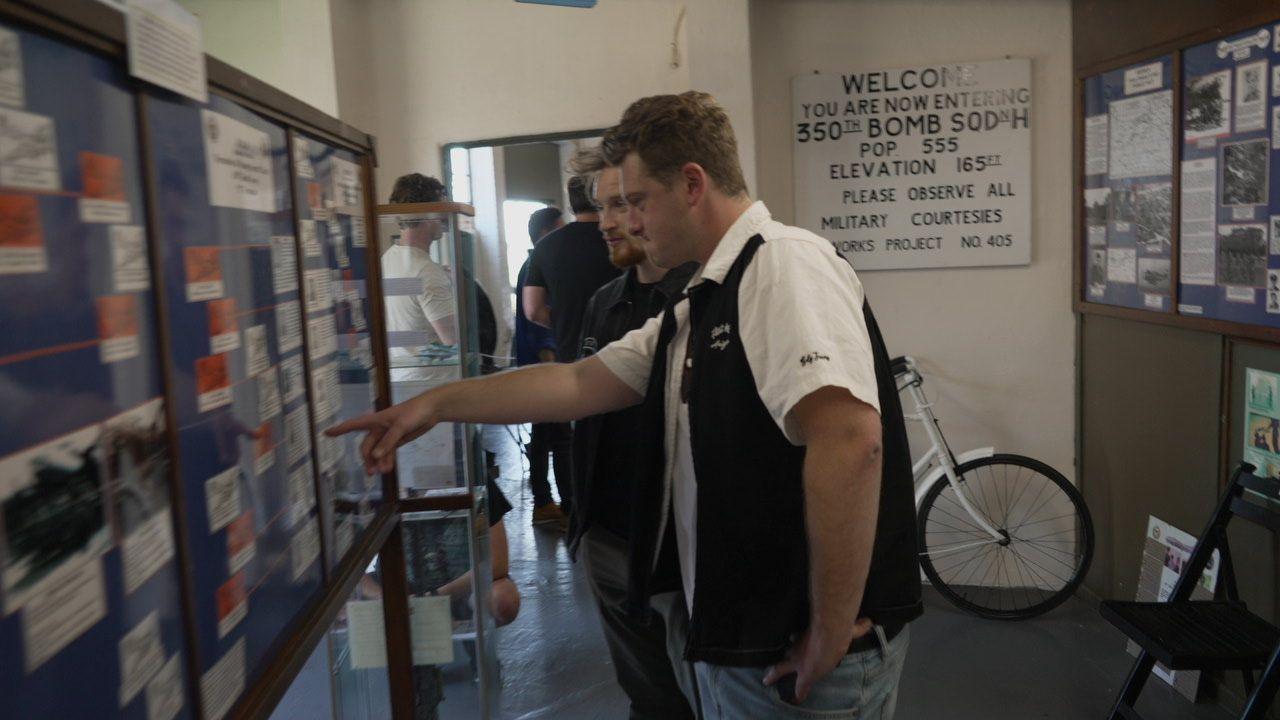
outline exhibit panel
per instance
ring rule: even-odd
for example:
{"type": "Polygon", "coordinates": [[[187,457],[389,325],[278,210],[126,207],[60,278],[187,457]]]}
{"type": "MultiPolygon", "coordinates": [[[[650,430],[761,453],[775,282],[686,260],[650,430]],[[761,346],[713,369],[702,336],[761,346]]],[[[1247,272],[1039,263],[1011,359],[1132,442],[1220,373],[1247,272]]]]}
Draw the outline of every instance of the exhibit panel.
{"type": "Polygon", "coordinates": [[[187,507],[187,541],[191,552],[195,636],[205,718],[224,718],[248,686],[260,676],[274,646],[321,585],[320,532],[316,511],[310,402],[303,348],[303,318],[285,129],[216,94],[205,107],[167,93],[147,93],[145,109],[158,202],[158,253],[165,286],[174,411],[177,425],[182,485],[187,507]]]}
{"type": "Polygon", "coordinates": [[[1280,46],[1277,42],[1277,26],[1270,24],[1187,49],[1183,52],[1180,265],[1179,313],[1280,328],[1280,196],[1273,154],[1279,148],[1280,82],[1280,46]]]}
{"type": "Polygon", "coordinates": [[[358,453],[359,434],[330,438],[322,432],[326,427],[374,410],[378,394],[369,299],[369,245],[362,164],[355,153],[296,132],[290,137],[303,279],[302,289],[307,325],[307,356],[314,411],[316,455],[322,489],[332,510],[321,514],[326,546],[330,548],[330,566],[336,566],[368,523],[381,496],[381,476],[366,476],[358,453]]]}
{"type": "Polygon", "coordinates": [[[1138,309],[1168,312],[1173,310],[1172,250],[1173,246],[1173,171],[1174,139],[1173,56],[1166,56],[1085,79],[1084,88],[1084,155],[1083,208],[1084,300],[1138,309]]]}
{"type": "Polygon", "coordinates": [[[154,292],[145,226],[146,215],[135,101],[128,75],[112,60],[20,27],[0,24],[0,351],[0,587],[0,718],[189,718],[180,575],[175,550],[167,417],[154,292]]]}

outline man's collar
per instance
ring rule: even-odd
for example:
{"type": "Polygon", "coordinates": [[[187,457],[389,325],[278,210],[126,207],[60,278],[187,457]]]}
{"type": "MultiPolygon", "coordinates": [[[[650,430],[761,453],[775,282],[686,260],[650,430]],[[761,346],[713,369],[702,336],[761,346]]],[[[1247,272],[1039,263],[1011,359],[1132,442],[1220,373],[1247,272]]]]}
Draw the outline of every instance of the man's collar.
{"type": "Polygon", "coordinates": [[[706,280],[721,283],[749,239],[759,232],[762,225],[771,219],[771,215],[764,203],[757,200],[748,207],[734,222],[719,241],[707,262],[689,282],[687,286],[691,288],[706,280]]]}

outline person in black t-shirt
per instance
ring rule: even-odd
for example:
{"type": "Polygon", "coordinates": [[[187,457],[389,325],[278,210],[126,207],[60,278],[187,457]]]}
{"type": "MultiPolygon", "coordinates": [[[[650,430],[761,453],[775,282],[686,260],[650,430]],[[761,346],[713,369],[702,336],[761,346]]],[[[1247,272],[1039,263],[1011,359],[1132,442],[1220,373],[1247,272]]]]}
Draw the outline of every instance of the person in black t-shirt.
{"type": "MultiPolygon", "coordinates": [[[[522,296],[525,318],[552,329],[555,335],[557,361],[570,363],[576,359],[584,314],[588,300],[603,285],[618,276],[619,270],[610,262],[608,250],[601,240],[598,212],[588,196],[587,178],[575,174],[568,182],[568,193],[574,221],[544,237],[536,246],[530,258],[522,296]]],[[[572,471],[563,474],[557,466],[556,484],[560,497],[560,506],[553,505],[550,497],[534,497],[533,524],[554,523],[562,527],[567,524],[565,518],[572,510],[572,471]]],[[[567,450],[571,441],[571,429],[567,423],[556,423],[546,428],[552,450],[567,450]]]]}
{"type": "MultiPolygon", "coordinates": [[[[570,519],[569,552],[574,558],[580,546],[618,682],[631,700],[631,718],[661,718],[671,720],[694,717],[691,697],[695,683],[690,665],[681,658],[685,624],[680,593],[670,592],[654,596],[652,603],[659,615],[644,623],[629,615],[624,605],[627,593],[631,477],[629,470],[643,454],[661,450],[642,447],[643,421],[641,405],[580,420],[574,430],[574,508],[570,519]]],[[[605,166],[602,154],[591,158],[579,158],[578,171],[594,173],[594,196],[600,213],[600,228],[612,262],[626,273],[603,286],[590,298],[584,317],[579,357],[587,357],[654,317],[681,292],[698,265],[690,263],[668,270],[656,266],[645,253],[643,241],[627,232],[627,205],[622,195],[619,168],[605,166]]]]}

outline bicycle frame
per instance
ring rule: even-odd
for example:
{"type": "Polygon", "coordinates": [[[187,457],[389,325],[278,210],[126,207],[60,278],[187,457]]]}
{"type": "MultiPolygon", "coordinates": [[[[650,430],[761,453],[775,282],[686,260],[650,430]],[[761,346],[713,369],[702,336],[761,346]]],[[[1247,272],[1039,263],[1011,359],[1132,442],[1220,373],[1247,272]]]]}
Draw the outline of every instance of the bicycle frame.
{"type": "Polygon", "coordinates": [[[915,486],[915,501],[918,508],[926,492],[936,483],[946,479],[956,494],[958,502],[979,527],[991,535],[991,540],[981,540],[949,548],[945,553],[935,553],[934,557],[994,542],[1003,542],[1006,538],[972,507],[958,480],[957,467],[967,461],[994,454],[994,448],[983,448],[964,453],[958,458],[953,454],[942,433],[939,422],[933,412],[933,405],[929,402],[922,389],[923,378],[919,371],[913,358],[905,357],[907,372],[897,377],[899,394],[906,389],[914,404],[914,412],[904,412],[905,418],[922,424],[931,446],[913,465],[913,475],[915,486]]]}

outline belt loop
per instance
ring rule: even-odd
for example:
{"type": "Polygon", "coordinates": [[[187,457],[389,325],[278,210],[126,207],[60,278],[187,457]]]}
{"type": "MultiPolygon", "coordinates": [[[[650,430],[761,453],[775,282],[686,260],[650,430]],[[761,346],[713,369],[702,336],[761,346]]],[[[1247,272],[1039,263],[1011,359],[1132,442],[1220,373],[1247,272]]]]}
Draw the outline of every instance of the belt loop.
{"type": "Polygon", "coordinates": [[[881,658],[882,662],[887,659],[888,645],[888,641],[883,626],[879,624],[873,625],[873,630],[877,638],[880,649],[881,658]]]}

